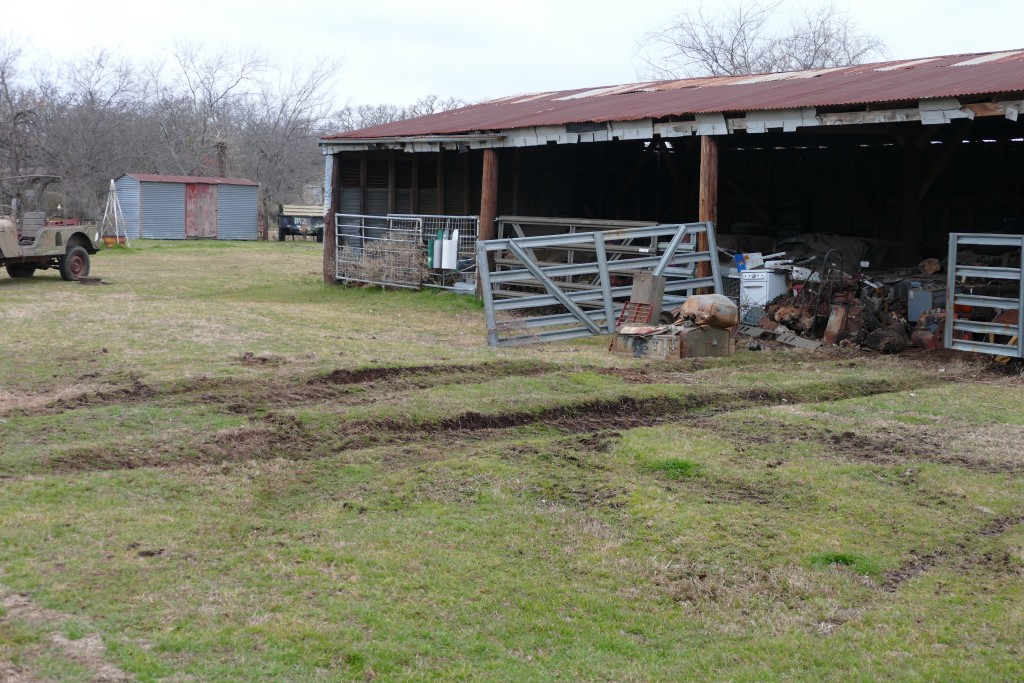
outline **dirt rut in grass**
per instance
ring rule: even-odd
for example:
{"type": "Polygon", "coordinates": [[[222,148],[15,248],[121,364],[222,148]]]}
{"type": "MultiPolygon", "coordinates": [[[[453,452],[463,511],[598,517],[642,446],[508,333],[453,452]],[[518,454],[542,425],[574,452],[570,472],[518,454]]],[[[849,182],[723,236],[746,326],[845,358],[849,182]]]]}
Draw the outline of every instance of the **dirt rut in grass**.
{"type": "MultiPolygon", "coordinates": [[[[134,676],[111,664],[105,644],[98,634],[92,633],[76,639],[70,639],[55,631],[48,636],[47,646],[42,646],[90,671],[90,681],[97,683],[121,683],[136,680],[134,676]]],[[[4,610],[0,623],[19,620],[36,627],[49,629],[58,627],[72,616],[41,607],[28,596],[14,592],[0,584],[0,605],[4,610]]],[[[32,669],[0,661],[0,681],[27,681],[46,680],[36,677],[32,669]]],[[[45,654],[40,650],[39,655],[45,654]]]]}
{"type": "Polygon", "coordinates": [[[1010,515],[996,518],[983,527],[965,534],[954,544],[928,553],[914,554],[898,569],[886,572],[883,579],[882,588],[888,591],[896,591],[906,582],[920,576],[942,564],[949,562],[956,562],[963,565],[983,566],[997,569],[1001,568],[1021,574],[1019,566],[1010,558],[1008,553],[978,552],[976,546],[979,538],[999,536],[1024,523],[1024,515],[1010,515]]]}
{"type": "MultiPolygon", "coordinates": [[[[555,406],[533,411],[514,411],[496,414],[469,412],[433,421],[421,422],[396,419],[361,421],[343,421],[334,429],[311,426],[292,416],[271,414],[245,426],[216,433],[199,442],[171,443],[149,443],[128,448],[108,446],[69,450],[49,457],[41,465],[46,472],[67,472],[200,465],[280,458],[294,460],[314,459],[372,447],[409,445],[443,437],[443,453],[450,453],[466,442],[500,439],[502,430],[532,426],[542,426],[583,438],[598,432],[643,427],[706,417],[711,414],[765,406],[793,405],[803,400],[799,396],[779,391],[757,389],[743,392],[721,391],[698,392],[682,397],[643,397],[623,396],[555,406]]],[[[882,390],[874,385],[865,385],[862,395],[882,390]]]]}
{"type": "MultiPolygon", "coordinates": [[[[37,397],[25,400],[22,406],[13,405],[0,413],[15,416],[53,415],[79,409],[171,400],[188,400],[205,404],[227,406],[229,412],[248,414],[267,408],[282,408],[329,400],[342,404],[371,402],[375,396],[391,395],[396,392],[493,380],[513,376],[534,376],[553,373],[560,369],[556,364],[531,361],[494,361],[473,364],[376,367],[337,370],[310,378],[279,378],[243,379],[202,377],[187,381],[158,387],[146,384],[134,376],[127,384],[106,386],[90,391],[49,401],[37,397]]],[[[255,365],[249,360],[242,360],[244,366],[255,365]]],[[[275,361],[264,365],[281,365],[275,361]]]]}

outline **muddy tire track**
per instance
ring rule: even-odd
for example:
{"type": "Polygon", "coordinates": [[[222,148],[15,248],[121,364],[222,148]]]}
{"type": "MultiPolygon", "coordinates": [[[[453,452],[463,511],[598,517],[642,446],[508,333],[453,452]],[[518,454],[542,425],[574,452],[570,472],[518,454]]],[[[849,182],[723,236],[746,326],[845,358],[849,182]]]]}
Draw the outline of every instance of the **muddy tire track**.
{"type": "Polygon", "coordinates": [[[363,421],[341,421],[335,429],[314,428],[291,416],[271,414],[249,425],[215,434],[197,442],[177,444],[149,443],[132,447],[106,447],[69,450],[46,458],[40,465],[44,471],[58,473],[214,464],[278,458],[293,460],[307,460],[370,448],[409,445],[436,439],[442,452],[449,453],[467,443],[502,439],[506,430],[534,426],[542,426],[584,439],[598,433],[693,420],[705,420],[711,415],[752,408],[799,404],[805,400],[786,392],[754,388],[745,392],[708,391],[677,397],[642,397],[624,396],[559,405],[539,410],[486,414],[471,411],[433,421],[421,422],[393,418],[363,421]]]}
{"type": "Polygon", "coordinates": [[[969,564],[998,565],[1001,559],[984,554],[979,554],[974,551],[976,538],[998,536],[1024,522],[1024,515],[1001,516],[983,527],[964,535],[955,544],[924,554],[915,554],[898,568],[885,573],[882,583],[882,589],[889,592],[895,592],[906,582],[918,577],[946,562],[955,561],[969,564]]]}
{"type": "Polygon", "coordinates": [[[513,376],[534,376],[557,373],[561,369],[557,364],[535,361],[491,361],[473,364],[401,366],[340,369],[310,378],[292,380],[212,378],[204,377],[160,387],[145,384],[138,377],[132,377],[128,385],[86,392],[30,408],[14,408],[2,413],[9,416],[55,415],[74,410],[120,404],[130,404],[192,397],[203,404],[227,406],[229,412],[253,414],[270,406],[282,408],[319,401],[333,400],[341,403],[368,402],[374,394],[387,395],[395,392],[488,381],[513,376]]]}

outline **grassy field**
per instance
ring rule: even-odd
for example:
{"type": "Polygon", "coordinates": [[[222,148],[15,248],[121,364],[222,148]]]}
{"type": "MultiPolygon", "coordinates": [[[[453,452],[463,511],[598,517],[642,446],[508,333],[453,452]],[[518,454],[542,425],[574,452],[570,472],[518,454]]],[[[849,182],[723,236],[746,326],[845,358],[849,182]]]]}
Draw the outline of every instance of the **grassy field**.
{"type": "Polygon", "coordinates": [[[319,244],[151,243],[95,256],[92,270],[110,285],[87,288],[48,272],[20,281],[0,276],[0,681],[667,680],[1021,680],[1024,672],[1024,382],[979,360],[919,353],[892,358],[838,351],[741,351],[735,358],[649,363],[609,356],[606,338],[496,351],[487,348],[480,304],[454,295],[324,287],[320,282],[319,244]]]}

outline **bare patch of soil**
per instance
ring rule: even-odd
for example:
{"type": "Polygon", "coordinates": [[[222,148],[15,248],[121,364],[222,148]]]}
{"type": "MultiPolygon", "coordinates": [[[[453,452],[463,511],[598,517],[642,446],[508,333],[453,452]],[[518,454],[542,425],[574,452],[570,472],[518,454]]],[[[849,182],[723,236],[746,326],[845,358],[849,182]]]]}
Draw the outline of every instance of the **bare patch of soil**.
{"type": "Polygon", "coordinates": [[[951,546],[928,553],[912,553],[910,558],[898,568],[885,573],[882,584],[883,589],[891,592],[896,590],[904,583],[923,574],[944,562],[954,559],[959,562],[997,568],[1001,565],[1019,571],[1009,556],[997,556],[990,553],[980,553],[972,550],[976,538],[997,536],[1024,522],[1024,514],[998,518],[981,528],[964,535],[960,540],[951,546]]]}
{"type": "MultiPolygon", "coordinates": [[[[384,381],[394,383],[398,380],[419,380],[426,383],[421,386],[435,386],[473,382],[478,378],[485,379],[509,376],[530,376],[555,372],[560,368],[556,365],[547,363],[495,361],[476,364],[408,366],[349,369],[339,369],[315,379],[313,384],[343,385],[377,383],[384,381]]],[[[414,383],[420,389],[420,384],[414,383]]]]}
{"type": "Polygon", "coordinates": [[[88,393],[73,397],[59,400],[52,405],[52,410],[44,412],[55,414],[71,410],[102,405],[125,403],[132,403],[146,400],[154,396],[156,392],[137,377],[133,377],[128,386],[88,393]]]}
{"type": "MultiPolygon", "coordinates": [[[[329,400],[341,403],[366,403],[398,391],[487,381],[510,376],[534,376],[559,371],[558,366],[549,363],[496,361],[475,364],[412,366],[349,369],[340,369],[312,379],[242,379],[202,377],[156,389],[135,378],[126,386],[64,397],[52,402],[30,407],[12,408],[9,412],[27,416],[57,414],[72,410],[106,405],[134,403],[189,396],[206,405],[225,405],[228,411],[238,414],[255,415],[268,408],[281,408],[329,400]]],[[[236,358],[239,363],[252,367],[281,365],[287,361],[283,357],[248,352],[236,358]]]]}
{"type": "Polygon", "coordinates": [[[256,354],[252,352],[248,351],[235,358],[236,361],[245,366],[278,366],[286,363],[287,359],[279,355],[267,353],[256,354]]]}
{"type": "MultiPolygon", "coordinates": [[[[52,633],[49,637],[49,644],[64,657],[88,669],[92,673],[90,680],[96,683],[122,683],[135,680],[133,676],[117,667],[107,661],[107,650],[100,636],[94,633],[73,641],[58,633],[52,633]]],[[[15,593],[0,584],[0,603],[6,612],[0,618],[0,622],[18,619],[38,627],[55,627],[68,620],[70,616],[38,605],[26,595],[15,593]]],[[[11,674],[11,680],[33,680],[28,672],[18,670],[0,663],[0,680],[8,680],[7,674],[11,674]]]]}

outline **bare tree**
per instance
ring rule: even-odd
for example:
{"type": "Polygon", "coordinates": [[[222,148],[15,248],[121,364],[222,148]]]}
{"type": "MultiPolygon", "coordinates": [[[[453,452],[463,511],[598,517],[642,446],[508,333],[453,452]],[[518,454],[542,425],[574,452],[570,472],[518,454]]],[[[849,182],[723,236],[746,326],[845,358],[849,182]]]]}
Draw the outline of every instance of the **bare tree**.
{"type": "Polygon", "coordinates": [[[347,106],[337,112],[334,122],[335,131],[357,130],[369,127],[441,112],[466,106],[467,102],[455,97],[443,98],[437,95],[432,94],[420,98],[411,105],[403,106],[388,103],[371,105],[347,106]]]}
{"type": "MultiPolygon", "coordinates": [[[[34,88],[29,87],[24,83],[23,62],[25,54],[23,46],[12,39],[0,38],[0,194],[5,202],[10,197],[23,197],[27,189],[37,184],[33,176],[43,171],[38,148],[39,132],[39,118],[45,101],[34,88]]],[[[45,186],[35,188],[38,194],[45,190],[45,186]]]]}
{"type": "Polygon", "coordinates": [[[323,183],[323,161],[316,140],[329,133],[443,111],[464,104],[460,100],[429,95],[407,106],[389,104],[350,106],[331,111],[341,62],[317,60],[284,74],[256,51],[232,53],[179,42],[165,59],[142,64],[129,62],[114,52],[97,50],[57,64],[42,53],[0,36],[0,179],[0,201],[12,196],[44,198],[37,208],[52,211],[60,200],[67,213],[87,218],[100,214],[110,178],[129,172],[199,175],[228,174],[257,180],[266,218],[278,204],[300,201],[307,186],[323,183]],[[61,194],[46,191],[62,177],[61,194]]]}
{"type": "Polygon", "coordinates": [[[418,99],[415,103],[406,108],[407,119],[456,109],[467,105],[468,103],[460,98],[452,97],[442,98],[437,95],[431,94],[418,99]]]}
{"type": "Polygon", "coordinates": [[[259,182],[264,222],[276,215],[276,204],[290,198],[302,197],[305,186],[313,182],[321,184],[323,175],[323,163],[317,147],[317,139],[328,132],[325,122],[329,121],[332,85],[341,68],[341,60],[315,60],[311,68],[293,70],[288,80],[278,82],[264,81],[256,94],[240,104],[236,121],[238,146],[237,161],[250,179],[259,182]]]}
{"type": "Polygon", "coordinates": [[[134,68],[126,61],[105,50],[98,50],[65,64],[57,73],[55,80],[41,74],[37,79],[46,104],[38,118],[39,130],[38,148],[43,162],[49,171],[62,177],[63,209],[70,215],[95,215],[102,207],[111,170],[125,166],[135,161],[130,146],[122,143],[131,121],[140,111],[140,88],[134,68]]]}
{"type": "Polygon", "coordinates": [[[884,55],[885,47],[881,38],[860,31],[850,15],[832,0],[816,6],[803,6],[790,15],[788,26],[784,26],[783,1],[739,0],[725,5],[720,11],[710,11],[701,6],[681,13],[663,27],[649,32],[639,41],[637,55],[640,62],[639,75],[644,78],[672,78],[769,73],[844,66],[860,63],[872,57],[884,55]]]}
{"type": "Polygon", "coordinates": [[[175,68],[168,77],[160,66],[150,72],[150,86],[157,105],[152,111],[161,139],[162,162],[181,174],[188,175],[214,174],[223,166],[225,150],[232,147],[235,125],[233,119],[237,104],[253,94],[257,89],[261,78],[269,68],[266,58],[254,50],[241,52],[236,56],[224,51],[209,51],[201,45],[179,41],[171,55],[175,68]]]}

